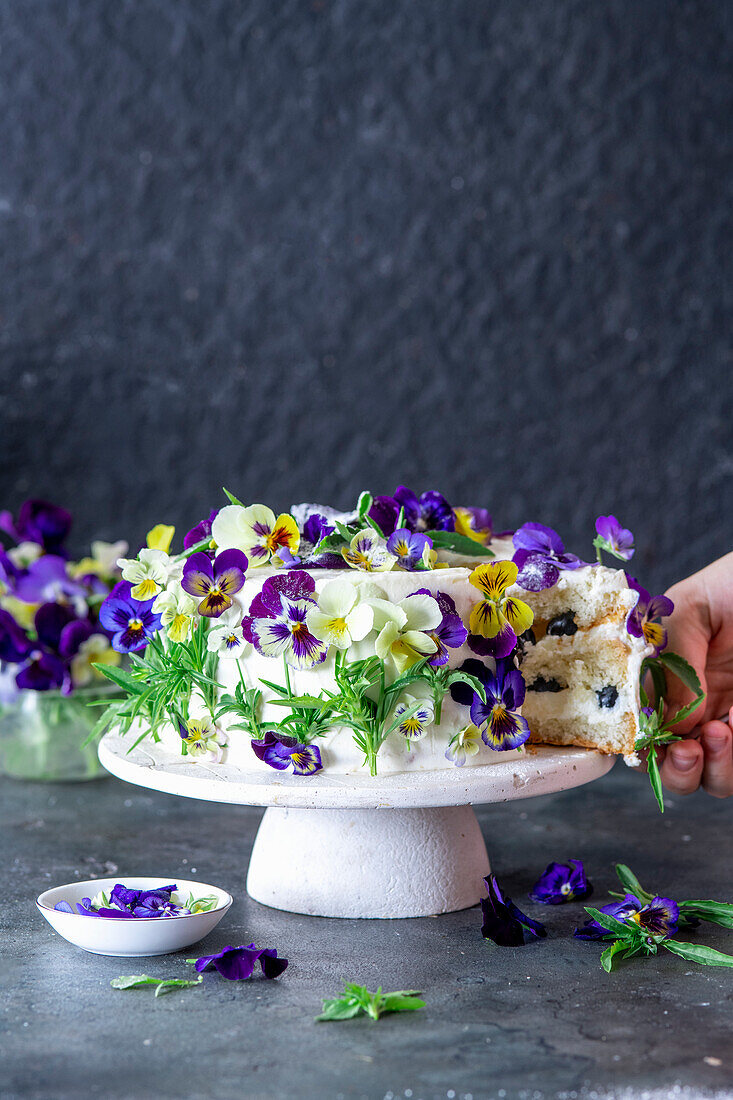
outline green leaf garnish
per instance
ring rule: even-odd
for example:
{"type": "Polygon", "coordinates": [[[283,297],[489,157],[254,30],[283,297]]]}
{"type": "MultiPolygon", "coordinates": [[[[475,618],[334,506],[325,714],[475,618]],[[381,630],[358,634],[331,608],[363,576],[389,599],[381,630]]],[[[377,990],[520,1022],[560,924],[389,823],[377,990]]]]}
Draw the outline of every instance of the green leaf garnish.
{"type": "Polygon", "coordinates": [[[123,990],[148,986],[155,986],[154,997],[158,997],[179,988],[185,988],[200,985],[203,979],[201,975],[194,979],[161,979],[144,975],[133,975],[129,976],[122,976],[111,980],[110,984],[113,988],[123,990]]]}
{"type": "Polygon", "coordinates": [[[245,507],[241,501],[229,491],[226,487],[222,487],[224,493],[227,497],[231,504],[240,506],[245,507]]]}
{"type": "Polygon", "coordinates": [[[472,556],[490,558],[495,556],[489,548],[469,537],[455,532],[441,530],[437,531],[425,531],[425,535],[432,540],[434,549],[448,549],[466,556],[472,556]]]}
{"type": "Polygon", "coordinates": [[[661,945],[670,952],[688,961],[704,965],[733,968],[733,956],[724,953],[704,945],[680,942],[672,939],[662,941],[661,945]]]}
{"type": "Polygon", "coordinates": [[[366,1015],[376,1021],[384,1014],[418,1010],[426,1006],[418,991],[412,990],[383,993],[381,987],[374,993],[370,993],[366,987],[351,983],[346,983],[344,993],[339,996],[324,999],[322,1011],[315,1019],[320,1022],[350,1019],[360,1015],[366,1015]]]}

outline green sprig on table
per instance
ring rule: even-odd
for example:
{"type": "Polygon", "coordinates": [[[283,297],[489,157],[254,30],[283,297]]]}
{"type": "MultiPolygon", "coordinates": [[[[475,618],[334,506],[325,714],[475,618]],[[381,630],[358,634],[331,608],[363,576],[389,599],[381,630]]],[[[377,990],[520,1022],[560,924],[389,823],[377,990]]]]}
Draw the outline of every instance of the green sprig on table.
{"type": "Polygon", "coordinates": [[[343,993],[336,997],[324,998],[322,1012],[315,1019],[319,1022],[336,1021],[350,1019],[358,1016],[365,1015],[376,1021],[384,1014],[418,1010],[426,1006],[418,990],[411,990],[383,993],[380,986],[375,993],[370,993],[366,987],[353,983],[346,983],[343,993]]]}

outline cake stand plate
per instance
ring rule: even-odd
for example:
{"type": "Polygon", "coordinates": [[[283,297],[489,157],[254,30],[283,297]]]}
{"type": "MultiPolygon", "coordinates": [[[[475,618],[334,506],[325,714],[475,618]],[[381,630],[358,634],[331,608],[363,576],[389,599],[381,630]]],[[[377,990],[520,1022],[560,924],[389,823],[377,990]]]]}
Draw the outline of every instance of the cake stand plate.
{"type": "Polygon", "coordinates": [[[174,756],[159,745],[149,744],[130,750],[130,741],[111,731],[100,741],[99,759],[107,770],[127,782],[177,795],[217,802],[268,807],[258,830],[247,876],[247,891],[255,900],[275,908],[318,916],[398,918],[439,914],[470,907],[486,893],[482,880],[489,872],[489,858],[472,804],[510,801],[572,788],[607,774],[616,758],[583,749],[533,745],[520,754],[493,764],[379,776],[356,775],[299,777],[291,774],[252,772],[227,764],[212,765],[174,756]]]}

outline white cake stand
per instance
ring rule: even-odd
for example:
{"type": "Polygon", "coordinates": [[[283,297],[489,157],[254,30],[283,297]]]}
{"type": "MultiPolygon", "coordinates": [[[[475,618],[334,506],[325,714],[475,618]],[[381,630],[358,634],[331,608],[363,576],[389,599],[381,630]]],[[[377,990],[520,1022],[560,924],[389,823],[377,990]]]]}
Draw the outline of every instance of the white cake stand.
{"type": "Polygon", "coordinates": [[[536,746],[495,764],[371,777],[367,775],[298,777],[291,774],[250,772],[231,765],[194,763],[185,757],[176,757],[153,743],[130,750],[130,741],[111,731],[100,741],[99,758],[106,769],[127,782],[169,793],[216,802],[268,807],[258,829],[247,877],[247,892],[256,900],[274,908],[319,916],[399,918],[444,913],[473,906],[485,892],[482,880],[490,868],[486,847],[471,804],[510,801],[572,788],[606,774],[616,759],[585,749],[536,746]]]}

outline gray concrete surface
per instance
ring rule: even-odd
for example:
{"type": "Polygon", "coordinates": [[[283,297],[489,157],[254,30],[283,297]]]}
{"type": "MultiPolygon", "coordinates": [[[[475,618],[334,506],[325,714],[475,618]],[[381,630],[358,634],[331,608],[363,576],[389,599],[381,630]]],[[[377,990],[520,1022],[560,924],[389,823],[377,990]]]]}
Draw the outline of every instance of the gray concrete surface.
{"type": "MultiPolygon", "coordinates": [[[[301,917],[260,907],[244,895],[244,870],[261,811],[195,802],[132,787],[111,778],[85,785],[40,785],[3,780],[0,788],[2,975],[1,1098],[109,1098],[319,1098],[353,1100],[455,1100],[694,1096],[729,1095],[733,1080],[733,976],[726,970],[695,968],[674,957],[640,961],[609,977],[598,966],[599,948],[570,938],[581,911],[579,904],[544,910],[527,902],[528,911],[547,920],[549,939],[520,949],[498,949],[481,940],[479,909],[429,919],[355,922],[301,917]],[[202,987],[154,1000],[150,990],[116,992],[108,984],[115,975],[144,971],[161,977],[186,974],[182,955],[132,962],[86,954],[59,939],[35,911],[34,897],[49,885],[116,872],[197,878],[230,889],[236,901],[223,923],[193,953],[254,940],[290,957],[290,967],[279,981],[232,984],[208,974],[202,987]],[[326,1025],[313,1023],[322,995],[335,992],[344,978],[389,988],[423,989],[428,1007],[413,1015],[326,1025]]],[[[497,874],[520,905],[536,876],[552,858],[583,857],[602,903],[613,883],[613,861],[628,861],[643,883],[676,897],[731,897],[731,805],[700,796],[674,801],[660,818],[644,781],[617,766],[607,778],[576,791],[478,810],[497,874]]],[[[733,953],[733,933],[707,927],[698,939],[733,953]]]]}

